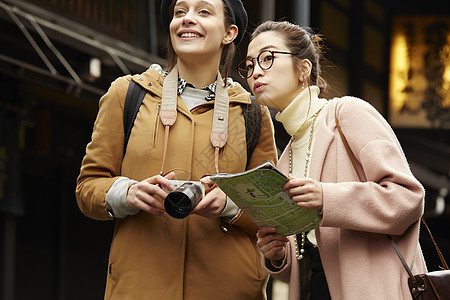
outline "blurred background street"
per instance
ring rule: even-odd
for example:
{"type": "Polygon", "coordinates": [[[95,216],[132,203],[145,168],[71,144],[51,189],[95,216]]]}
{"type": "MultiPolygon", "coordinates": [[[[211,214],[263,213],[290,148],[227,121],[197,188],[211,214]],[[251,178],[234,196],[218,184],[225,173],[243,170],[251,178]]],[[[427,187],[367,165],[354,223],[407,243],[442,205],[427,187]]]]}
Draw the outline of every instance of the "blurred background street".
{"type": "MultiPolygon", "coordinates": [[[[109,249],[114,223],[90,220],[78,210],[75,198],[75,183],[86,146],[89,141],[100,98],[114,79],[125,74],[141,73],[154,63],[166,65],[164,48],[167,37],[162,27],[159,14],[160,0],[28,0],[0,0],[0,299],[8,300],[37,299],[103,299],[109,249]]],[[[359,97],[372,104],[391,124],[400,141],[414,173],[426,188],[426,219],[444,256],[450,261],[450,195],[450,11],[441,1],[383,0],[242,0],[249,14],[249,33],[264,20],[285,20],[312,27],[314,31],[324,35],[326,44],[324,76],[331,88],[324,97],[348,95],[359,97]]],[[[437,270],[440,264],[428,235],[423,231],[421,242],[429,270],[437,270]]],[[[286,286],[271,279],[268,286],[268,299],[286,300],[286,286]]],[[[274,120],[278,148],[283,149],[289,138],[280,124],[274,120]]],[[[239,46],[234,65],[245,57],[248,41],[248,34],[239,46]]],[[[233,71],[232,78],[248,88],[245,82],[233,71]]]]}

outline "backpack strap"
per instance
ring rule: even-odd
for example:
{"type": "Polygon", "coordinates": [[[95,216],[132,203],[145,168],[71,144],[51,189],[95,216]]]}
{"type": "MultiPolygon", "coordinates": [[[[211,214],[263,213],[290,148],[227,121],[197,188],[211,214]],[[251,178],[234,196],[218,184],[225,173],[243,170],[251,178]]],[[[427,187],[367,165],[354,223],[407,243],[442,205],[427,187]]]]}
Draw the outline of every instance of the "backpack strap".
{"type": "Polygon", "coordinates": [[[246,135],[247,155],[247,166],[253,152],[255,148],[260,134],[261,122],[261,107],[259,103],[257,103],[255,97],[252,95],[250,95],[251,100],[251,104],[246,105],[242,105],[242,109],[245,122],[246,135]]]}
{"type": "Polygon", "coordinates": [[[125,154],[128,142],[134,122],[144,97],[146,93],[145,89],[131,80],[127,92],[124,107],[124,114],[123,118],[124,130],[124,144],[123,157],[125,154]]]}

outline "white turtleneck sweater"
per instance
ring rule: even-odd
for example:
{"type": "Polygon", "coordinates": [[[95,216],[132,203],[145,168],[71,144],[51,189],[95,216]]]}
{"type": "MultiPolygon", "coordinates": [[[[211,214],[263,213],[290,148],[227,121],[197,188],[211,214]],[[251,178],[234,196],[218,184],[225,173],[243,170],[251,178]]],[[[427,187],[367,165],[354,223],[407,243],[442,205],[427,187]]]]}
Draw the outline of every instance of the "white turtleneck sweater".
{"type": "Polygon", "coordinates": [[[276,115],[276,120],[282,123],[287,133],[293,137],[293,141],[289,144],[292,148],[292,176],[298,178],[304,178],[306,161],[305,162],[307,148],[310,141],[310,133],[314,118],[314,114],[320,111],[315,121],[312,139],[311,154],[313,149],[313,148],[318,126],[323,115],[323,110],[321,110],[328,102],[326,99],[319,98],[318,95],[320,91],[317,86],[310,86],[312,87],[303,89],[293,101],[281,112],[276,115]]]}
{"type": "MultiPolygon", "coordinates": [[[[307,166],[306,178],[309,174],[309,166],[310,160],[306,163],[306,154],[310,140],[312,137],[310,153],[313,153],[314,143],[318,127],[323,116],[323,107],[328,103],[327,99],[319,98],[320,89],[316,85],[302,90],[292,102],[281,112],[276,115],[276,120],[282,123],[287,133],[293,137],[293,140],[289,143],[287,147],[292,147],[292,174],[289,174],[296,178],[305,178],[305,169],[307,166]],[[314,129],[311,136],[311,129],[314,119],[314,114],[320,111],[314,123],[314,129]]],[[[310,241],[313,245],[317,246],[314,231],[310,231],[307,236],[310,241]]]]}

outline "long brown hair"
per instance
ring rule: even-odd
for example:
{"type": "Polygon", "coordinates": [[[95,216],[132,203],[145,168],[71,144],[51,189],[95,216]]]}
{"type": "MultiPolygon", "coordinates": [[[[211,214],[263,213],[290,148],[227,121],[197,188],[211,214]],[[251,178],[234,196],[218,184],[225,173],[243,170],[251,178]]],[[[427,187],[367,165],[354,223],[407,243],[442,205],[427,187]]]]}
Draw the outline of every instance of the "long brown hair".
{"type": "Polygon", "coordinates": [[[290,23],[286,21],[277,22],[271,21],[266,21],[257,27],[251,36],[250,41],[254,40],[261,33],[269,31],[274,31],[280,34],[284,39],[284,41],[290,52],[295,53],[294,59],[298,62],[294,64],[296,70],[299,75],[301,74],[301,62],[304,58],[310,60],[312,64],[310,79],[306,82],[308,85],[317,85],[323,93],[327,86],[326,81],[321,76],[321,68],[320,61],[322,54],[322,37],[313,33],[309,27],[301,27],[295,24],[290,23]]]}
{"type": "MultiPolygon", "coordinates": [[[[225,84],[232,65],[233,65],[233,60],[235,53],[236,47],[234,43],[232,43],[225,45],[222,50],[220,66],[219,66],[222,78],[225,80],[224,84],[225,84]]],[[[177,62],[177,56],[174,50],[172,45],[170,35],[167,40],[166,45],[167,57],[168,63],[166,67],[166,71],[171,71],[177,62]]],[[[223,0],[224,7],[225,27],[226,29],[233,25],[233,18],[230,9],[223,0]]],[[[173,18],[174,8],[177,0],[173,0],[169,8],[169,14],[171,20],[173,18]]]]}

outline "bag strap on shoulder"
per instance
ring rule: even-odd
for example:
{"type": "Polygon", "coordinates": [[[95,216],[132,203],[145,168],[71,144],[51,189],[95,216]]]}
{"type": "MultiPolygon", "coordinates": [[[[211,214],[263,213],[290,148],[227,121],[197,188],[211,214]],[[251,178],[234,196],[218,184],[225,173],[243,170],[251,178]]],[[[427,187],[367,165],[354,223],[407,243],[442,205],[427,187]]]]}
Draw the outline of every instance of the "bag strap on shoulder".
{"type": "Polygon", "coordinates": [[[246,134],[247,152],[247,166],[253,152],[256,147],[257,141],[259,137],[260,133],[261,125],[261,108],[260,104],[256,102],[256,100],[253,95],[250,94],[251,104],[246,105],[242,105],[242,109],[245,123],[246,134]]]}
{"type": "MultiPolygon", "coordinates": [[[[335,120],[338,131],[344,144],[348,154],[352,160],[352,164],[361,182],[361,177],[358,170],[357,165],[355,158],[343,133],[341,129],[337,115],[337,104],[335,107],[335,120]]],[[[410,278],[414,281],[414,277],[410,269],[398,248],[391,235],[387,235],[388,238],[400,260],[407,272],[410,278]]],[[[449,270],[448,266],[437,244],[434,239],[432,233],[424,219],[422,216],[421,220],[428,232],[445,270],[449,270]]]]}
{"type": "Polygon", "coordinates": [[[128,142],[134,122],[144,97],[146,93],[145,89],[131,80],[127,92],[124,107],[123,126],[124,124],[124,144],[123,157],[125,154],[128,142]]]}

